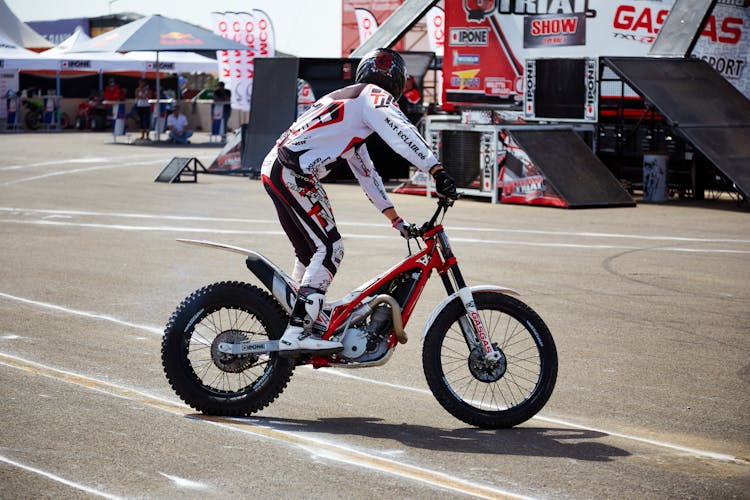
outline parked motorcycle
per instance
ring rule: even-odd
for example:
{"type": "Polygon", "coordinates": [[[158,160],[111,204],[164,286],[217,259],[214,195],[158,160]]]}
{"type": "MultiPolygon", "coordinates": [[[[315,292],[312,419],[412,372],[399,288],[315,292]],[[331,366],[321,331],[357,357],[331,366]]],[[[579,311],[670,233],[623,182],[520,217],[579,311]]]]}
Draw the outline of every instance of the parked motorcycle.
{"type": "Polygon", "coordinates": [[[108,123],[111,124],[111,107],[103,105],[100,96],[93,95],[87,100],[80,103],[78,107],[78,113],[75,122],[75,128],[79,130],[85,130],[89,129],[99,131],[103,130],[107,127],[108,123]]]}
{"type": "MultiPolygon", "coordinates": [[[[45,111],[45,104],[43,98],[37,98],[25,97],[20,100],[25,110],[24,123],[27,130],[38,130],[42,124],[45,111]]],[[[67,113],[58,109],[54,110],[56,122],[59,122],[61,129],[66,129],[70,127],[70,121],[67,113]]]]}
{"type": "Polygon", "coordinates": [[[433,270],[438,272],[448,295],[432,312],[423,331],[422,365],[430,390],[446,411],[465,423],[483,428],[508,428],[524,422],[540,411],[553,393],[559,361],[552,335],[538,314],[514,296],[514,290],[494,285],[467,286],[441,222],[453,201],[441,198],[431,219],[421,226],[410,226],[409,254],[404,260],[335,302],[327,303],[312,327],[326,339],[340,340],[344,347],[338,352],[290,359],[278,356],[278,343],[294,306],[298,284],[270,260],[255,251],[208,241],[178,240],[185,243],[231,251],[246,256],[246,265],[267,290],[239,281],[213,283],[198,290],[182,301],[167,323],[162,342],[162,363],[169,383],[182,400],[204,414],[231,416],[249,415],[266,407],[283,392],[297,365],[340,368],[381,366],[389,360],[397,345],[407,343],[405,327],[433,270]],[[415,240],[417,248],[412,254],[411,242],[415,240]]]}

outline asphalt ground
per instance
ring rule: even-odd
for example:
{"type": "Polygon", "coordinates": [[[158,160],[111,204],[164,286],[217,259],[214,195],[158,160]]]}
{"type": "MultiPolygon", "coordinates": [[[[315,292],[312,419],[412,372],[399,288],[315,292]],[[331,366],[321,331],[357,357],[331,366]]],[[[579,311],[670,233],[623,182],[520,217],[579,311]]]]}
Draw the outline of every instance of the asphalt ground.
{"type": "MultiPolygon", "coordinates": [[[[265,410],[248,418],[207,418],[181,403],[167,383],[160,362],[161,331],[174,307],[195,289],[224,279],[259,283],[246,269],[241,255],[178,244],[176,238],[207,239],[258,250],[289,270],[292,260],[291,247],[277,224],[273,206],[257,180],[200,174],[198,184],[152,182],[173,156],[195,156],[208,165],[219,148],[115,145],[107,133],[0,134],[0,397],[3,403],[0,436],[0,498],[430,498],[747,498],[750,485],[750,213],[726,199],[710,202],[673,201],[627,208],[573,210],[492,204],[482,199],[462,199],[444,221],[466,280],[471,284],[498,284],[512,288],[545,319],[556,340],[560,366],[555,393],[537,417],[511,430],[487,431],[469,427],[446,413],[430,394],[422,372],[420,332],[428,316],[445,294],[438,279],[429,284],[406,329],[411,339],[383,367],[349,371],[298,368],[285,392],[265,410]]],[[[402,239],[369,203],[356,183],[326,184],[345,243],[346,255],[329,295],[335,299],[399,261],[407,252],[402,239]]],[[[434,200],[395,193],[392,198],[404,219],[420,223],[432,213],[434,200]]]]}

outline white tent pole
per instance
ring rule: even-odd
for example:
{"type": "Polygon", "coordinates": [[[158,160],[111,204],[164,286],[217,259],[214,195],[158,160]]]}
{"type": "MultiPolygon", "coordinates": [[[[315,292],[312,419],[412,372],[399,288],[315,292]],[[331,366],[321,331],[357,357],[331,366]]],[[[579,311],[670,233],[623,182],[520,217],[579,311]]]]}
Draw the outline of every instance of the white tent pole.
{"type": "Polygon", "coordinates": [[[61,102],[62,97],[61,94],[61,71],[59,66],[56,73],[56,87],[55,108],[53,112],[55,114],[56,128],[57,132],[61,130],[61,115],[62,117],[61,102]]]}
{"type": "Polygon", "coordinates": [[[160,140],[160,135],[163,124],[161,121],[161,105],[160,82],[159,59],[159,51],[156,51],[156,100],[157,104],[156,108],[157,110],[157,122],[156,141],[159,142],[160,140]]]}

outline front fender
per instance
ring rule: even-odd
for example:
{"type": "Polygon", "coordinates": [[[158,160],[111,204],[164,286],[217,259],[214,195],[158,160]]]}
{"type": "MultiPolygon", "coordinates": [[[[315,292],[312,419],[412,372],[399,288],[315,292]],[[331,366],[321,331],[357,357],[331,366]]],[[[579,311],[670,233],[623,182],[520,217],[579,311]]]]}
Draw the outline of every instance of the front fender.
{"type": "MultiPolygon", "coordinates": [[[[422,333],[421,337],[423,340],[431,327],[438,315],[450,302],[459,297],[459,292],[457,291],[444,299],[435,307],[426,323],[422,333]]],[[[494,285],[477,285],[469,288],[472,293],[479,292],[489,292],[513,295],[521,295],[513,289],[494,285]]]]}

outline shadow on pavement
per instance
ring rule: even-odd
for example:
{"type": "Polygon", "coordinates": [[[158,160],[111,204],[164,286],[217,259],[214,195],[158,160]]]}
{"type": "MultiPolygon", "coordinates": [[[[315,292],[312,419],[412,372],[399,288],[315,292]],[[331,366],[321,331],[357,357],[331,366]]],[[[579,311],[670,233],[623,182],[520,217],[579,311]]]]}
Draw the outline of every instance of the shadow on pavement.
{"type": "Polygon", "coordinates": [[[585,430],[562,428],[518,427],[510,429],[492,430],[473,428],[444,429],[421,425],[385,423],[382,419],[362,418],[323,418],[316,420],[247,417],[243,419],[231,419],[235,423],[244,422],[281,431],[318,433],[332,435],[351,435],[379,439],[395,440],[408,447],[439,451],[463,453],[552,457],[559,457],[590,461],[607,462],[619,457],[631,456],[628,451],[595,441],[608,435],[603,433],[585,430]]]}

